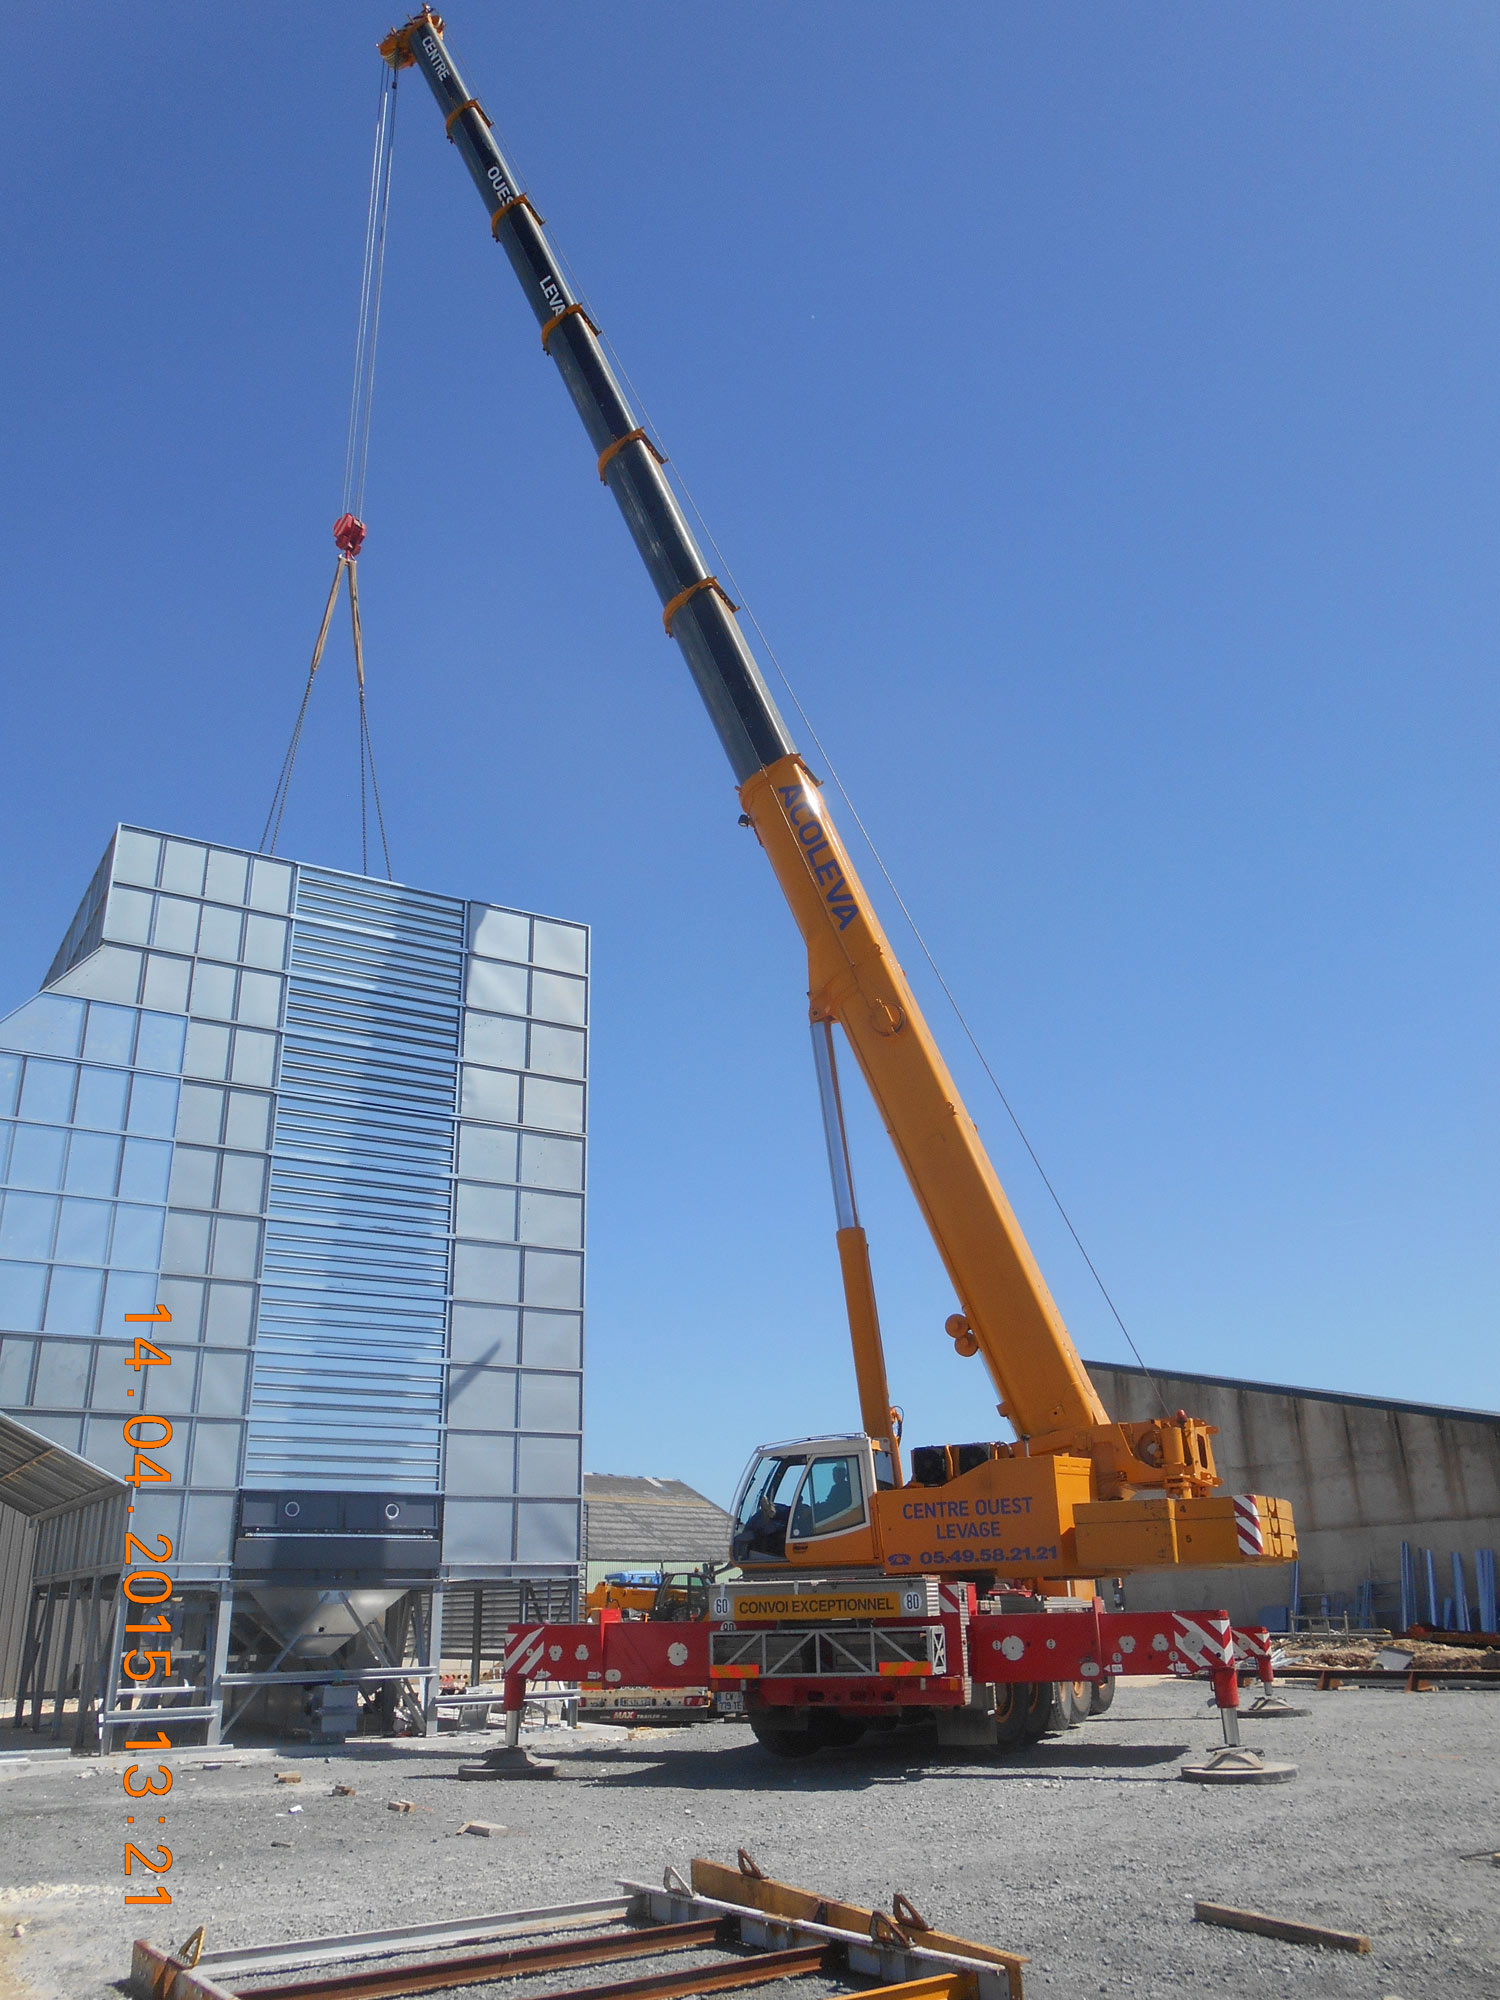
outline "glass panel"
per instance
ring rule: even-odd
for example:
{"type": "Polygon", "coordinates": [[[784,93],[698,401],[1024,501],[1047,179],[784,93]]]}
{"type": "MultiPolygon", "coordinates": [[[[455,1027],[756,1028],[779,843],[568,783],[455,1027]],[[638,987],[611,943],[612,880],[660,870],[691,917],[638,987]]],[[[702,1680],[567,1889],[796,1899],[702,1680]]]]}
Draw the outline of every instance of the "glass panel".
{"type": "Polygon", "coordinates": [[[205,1215],[169,1212],[166,1223],[161,1258],[161,1269],[165,1272],[200,1275],[207,1272],[210,1218],[205,1215]]]}
{"type": "Polygon", "coordinates": [[[44,1324],[47,1332],[92,1338],[97,1332],[103,1291],[103,1271],[56,1267],[52,1270],[48,1291],[44,1324]]]}
{"type": "Polygon", "coordinates": [[[515,1076],[487,1070],[464,1067],[462,1074],[461,1111],[463,1118],[489,1119],[516,1122],[519,1110],[519,1079],[515,1076]]]}
{"type": "Polygon", "coordinates": [[[457,1188],[455,1229],[459,1235],[476,1237],[494,1242],[513,1242],[515,1238],[516,1197],[509,1189],[462,1183],[457,1188]]]}
{"type": "Polygon", "coordinates": [[[203,1021],[192,1021],[188,1025],[183,1063],[184,1075],[222,1080],[228,1076],[231,1031],[227,1027],[203,1021]]]}
{"type": "Polygon", "coordinates": [[[161,1208],[120,1204],[116,1209],[111,1251],[111,1263],[121,1268],[155,1272],[159,1268],[165,1211],[161,1208]]]}
{"type": "Polygon", "coordinates": [[[457,1297],[486,1302],[515,1303],[519,1296],[519,1253],[512,1249],[491,1248],[461,1243],[454,1250],[454,1290],[457,1297]]]}
{"type": "Polygon", "coordinates": [[[197,1342],[202,1336],[202,1321],[205,1286],[199,1281],[163,1277],[158,1286],[159,1302],[167,1307],[173,1316],[166,1336],[169,1343],[197,1342]]]}
{"type": "Polygon", "coordinates": [[[247,862],[245,856],[224,850],[210,849],[208,854],[204,893],[212,900],[223,903],[243,903],[245,896],[247,862]]]}
{"type": "Polygon", "coordinates": [[[582,1365],[582,1320],[574,1315],[527,1311],[524,1315],[523,1361],[528,1368],[577,1369],[582,1365]]]}
{"type": "MultiPolygon", "coordinates": [[[[455,1366],[450,1372],[447,1417],[448,1424],[489,1432],[514,1429],[516,1422],[516,1375],[512,1371],[455,1366]]],[[[476,1491],[510,1490],[490,1484],[460,1486],[457,1490],[476,1491]]],[[[453,1489],[452,1461],[450,1457],[448,1486],[453,1489]]]]}
{"type": "Polygon", "coordinates": [[[23,1408],[28,1399],[32,1365],[37,1345],[34,1341],[7,1336],[0,1343],[0,1408],[23,1408]]]}
{"type": "Polygon", "coordinates": [[[533,963],[560,971],[582,973],[587,969],[587,930],[582,927],[537,919],[534,925],[533,963]]]}
{"type": "MultiPolygon", "coordinates": [[[[62,1128],[22,1125],[16,1127],[8,1178],[15,1187],[56,1193],[63,1185],[67,1133],[62,1128]]],[[[100,1191],[112,1194],[114,1190],[110,1187],[100,1191]]],[[[117,1147],[117,1142],[105,1141],[109,1145],[117,1147]]]]}
{"type": "Polygon", "coordinates": [[[69,1121],[75,1071],[74,1065],[44,1061],[33,1058],[26,1062],[19,1107],[20,1117],[42,1122],[65,1123],[69,1121]]]}
{"type": "Polygon", "coordinates": [[[154,1137],[172,1137],[175,1125],[179,1084],[174,1080],[137,1073],[132,1081],[127,1129],[131,1132],[154,1137]]]}
{"type": "MultiPolygon", "coordinates": [[[[446,1444],[444,1482],[446,1492],[456,1496],[508,1495],[514,1491],[515,1442],[510,1436],[478,1435],[461,1431],[449,1431],[446,1444]]],[[[498,1421],[513,1425],[515,1394],[513,1376],[491,1378],[507,1386],[510,1415],[498,1421]]],[[[444,1533],[445,1559],[452,1560],[448,1552],[448,1536],[444,1533]]],[[[467,1420],[477,1423],[484,1419],[477,1413],[467,1420]]]]}
{"type": "Polygon", "coordinates": [[[126,1120],[126,1102],[130,1079],[127,1072],[85,1067],[80,1071],[74,1120],[79,1126],[118,1131],[124,1127],[126,1120]]]}
{"type": "Polygon", "coordinates": [[[488,957],[518,960],[524,963],[528,955],[529,921],[525,916],[511,911],[477,905],[473,907],[473,950],[488,957]]]}
{"type": "Polygon", "coordinates": [[[229,1153],[224,1156],[221,1173],[219,1204],[221,1208],[243,1214],[259,1215],[264,1205],[265,1159],[260,1155],[229,1153]]]}
{"type": "Polygon", "coordinates": [[[581,1382],[579,1377],[567,1375],[533,1374],[528,1372],[521,1375],[519,1426],[524,1431],[578,1432],[581,1425],[581,1382]]]}
{"type": "Polygon", "coordinates": [[[262,1152],[268,1148],[271,1098],[237,1090],[230,1092],[225,1125],[225,1142],[231,1146],[262,1152]]]}
{"type": "Polygon", "coordinates": [[[569,978],[553,972],[537,971],[532,978],[532,1014],[537,1018],[582,1027],[586,1018],[586,985],[583,980],[569,978]]]}
{"type": "Polygon", "coordinates": [[[206,850],[198,844],[169,839],[166,844],[160,885],[165,889],[189,896],[202,896],[206,850]]]}
{"type": "Polygon", "coordinates": [[[233,1018],[235,974],[229,967],[199,962],[193,971],[191,1010],[193,1014],[226,1020],[233,1018]]]}
{"type": "Polygon", "coordinates": [[[152,943],[160,950],[191,955],[197,950],[199,904],[163,894],[157,898],[152,943]]]}
{"type": "Polygon", "coordinates": [[[287,924],[284,920],[269,916],[251,915],[246,920],[244,947],[244,960],[251,965],[280,971],[285,961],[287,924]]]}
{"type": "Polygon", "coordinates": [[[114,945],[104,945],[60,977],[53,986],[65,993],[134,1005],[139,996],[141,952],[114,945]]]}
{"type": "MultiPolygon", "coordinates": [[[[129,1138],[124,1141],[124,1152],[118,1191],[122,1199],[163,1204],[167,1198],[167,1186],[173,1150],[169,1143],[140,1138],[129,1138]]],[[[80,1142],[75,1136],[74,1147],[80,1142]]]]}
{"type": "Polygon", "coordinates": [[[19,1057],[0,1052],[0,1115],[9,1116],[14,1112],[19,1089],[22,1067],[19,1057]]]}
{"type": "Polygon", "coordinates": [[[232,1074],[234,1082],[269,1089],[274,1083],[276,1048],[276,1035],[240,1027],[235,1033],[232,1074]]]}
{"type": "Polygon", "coordinates": [[[517,1138],[514,1132],[494,1127],[464,1123],[459,1128],[459,1173],[466,1178],[502,1182],[514,1182],[516,1175],[517,1138]]]}
{"type": "Polygon", "coordinates": [[[585,1036],[580,1030],[536,1024],[531,1029],[530,1068],[581,1079],[585,1073],[585,1036]]]}
{"type": "Polygon", "coordinates": [[[104,936],[112,941],[143,946],[149,942],[150,926],[154,898],[145,891],[116,885],[109,892],[103,929],[104,936]]]}
{"type": "Polygon", "coordinates": [[[130,1272],[111,1272],[106,1275],[102,1328],[105,1335],[120,1338],[125,1336],[124,1315],[152,1311],[157,1303],[156,1280],[153,1275],[130,1272]]]}
{"type": "Polygon", "coordinates": [[[39,1331],[41,1326],[43,1299],[47,1275],[45,1265],[0,1262],[0,1326],[19,1331],[39,1331]]]}
{"type": "Polygon", "coordinates": [[[274,1028],[279,1025],[282,982],[279,977],[262,972],[246,971],[241,976],[239,1003],[236,1016],[238,1020],[261,1028],[274,1028]]]}
{"type": "Polygon", "coordinates": [[[240,1450],[243,1425],[201,1421],[195,1423],[191,1462],[190,1483],[195,1487],[234,1487],[238,1481],[240,1450]]]}
{"type": "Polygon", "coordinates": [[[27,1426],[40,1433],[73,1453],[81,1453],[83,1423],[80,1417],[38,1412],[26,1416],[27,1426]]]}
{"type": "Polygon", "coordinates": [[[0,1257],[47,1259],[51,1254],[51,1245],[58,1204],[55,1197],[38,1194],[12,1192],[6,1195],[0,1215],[0,1257]]]}
{"type": "Polygon", "coordinates": [[[226,1092],[205,1084],[185,1083],[181,1086],[176,1121],[176,1138],[196,1142],[215,1146],[220,1140],[226,1092]]]}
{"type": "Polygon", "coordinates": [[[525,1079],[523,1098],[523,1124],[576,1132],[583,1131],[584,1093],[581,1084],[531,1076],[525,1079]]]}
{"type": "Polygon", "coordinates": [[[524,1301],[529,1305],[577,1307],[582,1303],[582,1258],[543,1250],[530,1250],[526,1253],[524,1301]]]}
{"type": "Polygon", "coordinates": [[[252,864],[249,901],[255,909],[284,913],[290,908],[292,872],[290,866],[258,857],[252,864]]]}
{"type": "Polygon", "coordinates": [[[258,1222],[222,1217],[215,1224],[212,1270],[214,1277],[252,1279],[257,1275],[260,1238],[260,1226],[258,1222]]]}
{"type": "Polygon", "coordinates": [[[518,1237],[521,1242],[563,1249],[581,1249],[583,1240],[583,1208],[581,1198],[567,1195],[522,1191],[519,1198],[518,1237]]]}
{"type": "Polygon", "coordinates": [[[121,1140],[113,1135],[76,1130],[71,1137],[64,1185],[69,1193],[110,1197],[115,1194],[120,1160],[121,1140]]]}
{"type": "MultiPolygon", "coordinates": [[[[92,1344],[85,1341],[48,1340],[42,1343],[39,1351],[33,1395],[36,1405],[78,1409],[85,1403],[89,1368],[93,1354],[92,1344]]],[[[123,1446],[120,1429],[116,1423],[115,1436],[123,1446]]]]}
{"type": "Polygon", "coordinates": [[[254,1299],[254,1291],[248,1286],[214,1283],[209,1289],[205,1336],[208,1341],[224,1345],[243,1346],[249,1343],[254,1299]]]}
{"type": "Polygon", "coordinates": [[[239,1418],[245,1414],[247,1399],[247,1357],[241,1354],[207,1352],[201,1355],[198,1390],[198,1412],[203,1415],[239,1418]]]}
{"type": "Polygon", "coordinates": [[[143,1068],[177,1074],[181,1066],[186,1024],[179,1009],[169,1014],[146,1012],[141,1015],[135,1063],[143,1068]]]}
{"type": "Polygon", "coordinates": [[[141,992],[142,1003],[147,1007],[181,1014],[187,1010],[190,963],[187,959],[167,957],[152,952],[147,958],[146,973],[141,992]]]}
{"type": "Polygon", "coordinates": [[[96,1002],[89,1005],[83,1052],[90,1061],[119,1066],[129,1066],[132,1058],[138,1016],[133,1009],[96,1002]]]}
{"type": "Polygon", "coordinates": [[[854,1455],[814,1458],[799,1494],[790,1525],[790,1537],[796,1539],[843,1532],[863,1524],[865,1513],[862,1475],[859,1459],[854,1455]]]}
{"type": "Polygon", "coordinates": [[[115,880],[154,887],[156,883],[162,842],[156,836],[121,827],[116,837],[112,873],[115,880]]]}
{"type": "Polygon", "coordinates": [[[566,1138],[525,1133],[520,1139],[520,1179],[525,1185],[566,1190],[581,1190],[583,1185],[584,1149],[581,1141],[566,1138]]]}
{"type": "Polygon", "coordinates": [[[236,1501],[231,1497],[198,1493],[189,1497],[182,1534],[176,1543],[177,1559],[189,1563],[221,1565],[231,1560],[236,1501]]]}
{"type": "Polygon", "coordinates": [[[237,909],[208,907],[203,910],[199,949],[205,958],[233,962],[239,959],[243,919],[242,912],[237,909]]]}
{"type": "MultiPolygon", "coordinates": [[[[104,1265],[108,1260],[107,1253],[111,1210],[109,1203],[78,1198],[65,1198],[61,1205],[55,1253],[58,1259],[70,1263],[104,1265]]],[[[120,1259],[122,1263],[131,1263],[131,1259],[120,1259]]]]}
{"type": "Polygon", "coordinates": [[[78,1054],[84,1023],[82,1001],[49,994],[36,997],[15,1010],[0,1025],[0,1040],[8,1049],[41,1055],[73,1057],[78,1054]]]}
{"type": "Polygon", "coordinates": [[[525,1022],[491,1015],[468,1013],[465,1018],[463,1054],[468,1061],[519,1068],[525,1065],[525,1022]]]}
{"type": "Polygon", "coordinates": [[[173,1151],[170,1181],[170,1199],[175,1206],[208,1209],[214,1207],[215,1187],[218,1159],[218,1153],[180,1144],[173,1151]]]}
{"type": "Polygon", "coordinates": [[[513,966],[476,958],[470,964],[467,985],[467,1002],[469,1006],[498,1013],[522,1015],[526,1013],[528,976],[524,966],[513,966]]]}
{"type": "Polygon", "coordinates": [[[455,1303],[452,1308],[451,1358],[455,1364],[478,1364],[488,1366],[513,1366],[517,1358],[517,1325],[519,1316],[516,1310],[455,1303]]]}
{"type": "Polygon", "coordinates": [[[510,1560],[513,1528],[513,1504],[506,1500],[463,1498],[447,1503],[444,1510],[443,1555],[445,1563],[457,1565],[505,1564],[510,1560]]]}
{"type": "Polygon", "coordinates": [[[580,1448],[576,1439],[556,1437],[523,1437],[518,1438],[518,1488],[522,1493],[546,1496],[577,1495],[580,1487],[580,1448]]]}

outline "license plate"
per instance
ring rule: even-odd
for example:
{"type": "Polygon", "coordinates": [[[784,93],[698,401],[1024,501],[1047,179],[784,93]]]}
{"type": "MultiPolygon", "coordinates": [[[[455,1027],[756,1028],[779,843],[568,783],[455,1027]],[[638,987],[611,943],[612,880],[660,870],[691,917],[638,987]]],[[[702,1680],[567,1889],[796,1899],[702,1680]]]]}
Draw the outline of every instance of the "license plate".
{"type": "Polygon", "coordinates": [[[722,1691],[716,1697],[716,1711],[722,1715],[745,1713],[745,1698],[743,1693],[736,1691],[722,1691]]]}

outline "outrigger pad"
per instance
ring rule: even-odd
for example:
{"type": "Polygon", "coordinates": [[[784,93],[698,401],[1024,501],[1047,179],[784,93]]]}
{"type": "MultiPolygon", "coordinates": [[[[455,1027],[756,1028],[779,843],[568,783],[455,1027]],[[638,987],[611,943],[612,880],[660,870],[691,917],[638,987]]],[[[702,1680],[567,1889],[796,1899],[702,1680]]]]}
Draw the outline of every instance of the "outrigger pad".
{"type": "Polygon", "coordinates": [[[531,1780],[554,1779],[557,1774],[557,1764],[534,1758],[528,1750],[518,1746],[498,1746],[481,1760],[459,1765],[456,1774],[458,1778],[468,1780],[531,1780]]]}
{"type": "Polygon", "coordinates": [[[1288,1782],[1298,1775],[1296,1764],[1266,1759],[1258,1750],[1226,1744],[1214,1747],[1200,1763],[1185,1764],[1180,1769],[1180,1778],[1190,1782],[1217,1784],[1266,1784],[1288,1782]]]}
{"type": "Polygon", "coordinates": [[[1244,1719],[1270,1719],[1286,1717],[1306,1717],[1310,1711],[1287,1702],[1278,1695],[1267,1694],[1240,1711],[1244,1719]]]}

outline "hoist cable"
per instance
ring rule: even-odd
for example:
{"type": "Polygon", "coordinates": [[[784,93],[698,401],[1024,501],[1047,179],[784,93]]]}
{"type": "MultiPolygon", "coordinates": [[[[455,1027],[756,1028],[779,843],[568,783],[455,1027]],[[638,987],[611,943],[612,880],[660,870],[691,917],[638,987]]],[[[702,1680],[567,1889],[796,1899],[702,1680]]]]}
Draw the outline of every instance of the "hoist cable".
{"type": "Polygon", "coordinates": [[[369,874],[366,799],[366,767],[369,775],[369,789],[373,799],[387,878],[392,880],[392,870],[382,805],[375,768],[372,738],[369,729],[356,563],[351,561],[347,566],[348,572],[352,635],[358,692],[360,745],[360,800],[362,873],[369,874]]]}
{"type": "MultiPolygon", "coordinates": [[[[1140,1350],[955,995],[863,821],[734,572],[685,481],[678,463],[669,463],[664,475],[676,486],[715,557],[716,573],[725,579],[773,667],[918,946],[1118,1328],[1153,1388],[1164,1415],[1171,1416],[1158,1379],[1146,1364],[1140,1350]]],[[[658,439],[662,435],[607,332],[597,336],[647,427],[658,439]]],[[[574,293],[598,325],[607,325],[593,309],[565,255],[553,246],[574,293]]]]}
{"type": "Polygon", "coordinates": [[[337,564],[314,649],[300,705],[259,845],[259,851],[274,854],[289,791],[290,781],[315,677],[323,654],[345,565],[341,558],[337,564]]]}
{"type": "Polygon", "coordinates": [[[391,187],[397,72],[384,63],[377,113],[358,310],[354,369],[344,474],[342,512],[362,519],[391,187]]]}

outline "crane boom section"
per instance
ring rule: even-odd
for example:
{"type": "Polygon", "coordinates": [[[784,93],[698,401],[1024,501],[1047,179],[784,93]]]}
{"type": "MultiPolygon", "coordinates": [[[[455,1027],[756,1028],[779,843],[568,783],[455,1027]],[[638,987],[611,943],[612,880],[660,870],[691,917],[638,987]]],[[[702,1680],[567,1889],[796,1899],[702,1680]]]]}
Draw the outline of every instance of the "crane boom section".
{"type": "Polygon", "coordinates": [[[1091,1429],[1108,1421],[920,1009],[760,674],[726,596],[713,578],[586,312],[576,300],[546,234],[444,44],[438,17],[425,10],[381,45],[387,61],[421,70],[444,112],[446,126],[473,179],[596,453],[601,478],[613,494],[661,600],[665,627],[681,648],[733,768],[741,796],[803,935],[809,956],[812,1013],[840,1021],[871,1090],[972,1330],[1011,1421],[1023,1437],[1091,1429]]]}

